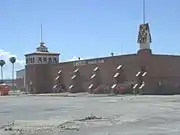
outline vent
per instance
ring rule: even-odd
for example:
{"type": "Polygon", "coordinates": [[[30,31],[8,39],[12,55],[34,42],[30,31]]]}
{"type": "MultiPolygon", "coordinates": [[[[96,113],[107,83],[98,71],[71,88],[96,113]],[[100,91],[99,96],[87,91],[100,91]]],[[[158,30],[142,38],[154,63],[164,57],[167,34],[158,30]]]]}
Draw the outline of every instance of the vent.
{"type": "Polygon", "coordinates": [[[141,72],[139,72],[135,75],[138,76],[139,76],[141,72]]]}
{"type": "Polygon", "coordinates": [[[116,69],[118,70],[122,68],[122,65],[119,65],[116,69]]]}
{"type": "Polygon", "coordinates": [[[143,76],[146,76],[147,72],[145,72],[141,75],[143,76]]]}
{"type": "Polygon", "coordinates": [[[77,69],[73,72],[75,73],[79,71],[79,69],[77,69]]]}
{"type": "Polygon", "coordinates": [[[118,84],[113,84],[111,88],[114,89],[117,85],[118,84]]]}
{"type": "Polygon", "coordinates": [[[59,74],[63,71],[61,70],[59,70],[58,73],[59,74]]]}
{"type": "Polygon", "coordinates": [[[91,77],[92,80],[96,75],[97,74],[93,74],[91,77]]]}
{"type": "Polygon", "coordinates": [[[116,73],[113,77],[115,78],[119,76],[119,73],[116,73]]]}
{"type": "Polygon", "coordinates": [[[88,88],[89,89],[93,89],[91,88],[95,85],[91,84],[88,88]]]}
{"type": "Polygon", "coordinates": [[[100,67],[97,67],[92,71],[96,72],[99,68],[100,67]]]}
{"type": "Polygon", "coordinates": [[[145,85],[144,81],[139,88],[140,89],[142,89],[145,85]]]}
{"type": "Polygon", "coordinates": [[[133,88],[133,89],[137,89],[136,88],[138,85],[139,84],[135,84],[133,88]]]}
{"type": "Polygon", "coordinates": [[[76,77],[76,75],[74,75],[70,78],[73,79],[77,78],[76,77]]]}
{"type": "Polygon", "coordinates": [[[69,89],[71,89],[75,86],[73,85],[71,85],[70,84],[69,89]]]}
{"type": "Polygon", "coordinates": [[[60,77],[58,75],[55,80],[58,80],[60,77]]]}
{"type": "Polygon", "coordinates": [[[54,89],[57,88],[57,85],[54,85],[53,87],[54,89]]]}

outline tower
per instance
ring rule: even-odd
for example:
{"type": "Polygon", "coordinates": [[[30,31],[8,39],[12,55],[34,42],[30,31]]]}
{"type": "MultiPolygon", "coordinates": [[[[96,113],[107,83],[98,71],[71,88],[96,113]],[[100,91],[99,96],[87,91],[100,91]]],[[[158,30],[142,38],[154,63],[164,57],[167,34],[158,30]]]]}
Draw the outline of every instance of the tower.
{"type": "Polygon", "coordinates": [[[26,89],[32,93],[47,93],[52,91],[53,84],[52,79],[53,81],[52,76],[51,69],[53,65],[59,63],[59,53],[52,53],[48,51],[48,49],[45,44],[42,40],[42,24],[41,27],[41,38],[39,47],[36,48],[36,52],[35,52],[28,54],[25,55],[26,61],[25,71],[26,81],[26,89]]]}
{"type": "Polygon", "coordinates": [[[150,29],[148,22],[147,24],[145,18],[146,18],[145,9],[145,0],[141,0],[143,1],[143,23],[139,25],[139,32],[138,36],[137,43],[139,43],[139,49],[137,54],[138,58],[138,60],[139,72],[138,70],[136,76],[137,80],[137,84],[133,87],[134,89],[138,88],[140,93],[148,93],[152,88],[151,74],[151,66],[152,56],[151,58],[152,53],[150,45],[151,41],[152,43],[150,29]]]}
{"type": "Polygon", "coordinates": [[[145,9],[146,4],[145,6],[145,0],[143,0],[143,24],[140,24],[139,27],[139,32],[138,36],[137,43],[139,43],[139,48],[138,52],[144,50],[149,51],[147,52],[151,53],[150,44],[152,42],[151,37],[150,28],[148,23],[146,23],[145,16],[146,18],[145,9]]]}

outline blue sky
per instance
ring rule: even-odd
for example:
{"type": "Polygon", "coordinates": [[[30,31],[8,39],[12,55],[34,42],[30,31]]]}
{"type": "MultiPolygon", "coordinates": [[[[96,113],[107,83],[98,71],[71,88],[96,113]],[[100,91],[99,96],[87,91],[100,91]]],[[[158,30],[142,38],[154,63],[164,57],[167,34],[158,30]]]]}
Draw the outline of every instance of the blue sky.
{"type": "MultiPolygon", "coordinates": [[[[34,52],[40,41],[40,25],[43,24],[43,39],[51,52],[61,52],[60,61],[69,60],[75,57],[90,58],[95,57],[108,56],[112,51],[116,55],[123,53],[133,53],[137,52],[139,45],[136,43],[138,30],[138,26],[142,21],[142,0],[4,0],[0,0],[0,57],[7,60],[9,56],[13,55],[17,56],[18,62],[17,60],[16,69],[19,69],[23,67],[24,55],[26,53],[34,52]]],[[[151,47],[153,52],[156,53],[179,54],[180,50],[180,44],[178,38],[180,38],[180,0],[146,0],[146,21],[150,23],[150,27],[152,36],[152,42],[151,47]]],[[[11,65],[7,62],[5,69],[5,77],[8,78],[11,76],[11,65]]]]}

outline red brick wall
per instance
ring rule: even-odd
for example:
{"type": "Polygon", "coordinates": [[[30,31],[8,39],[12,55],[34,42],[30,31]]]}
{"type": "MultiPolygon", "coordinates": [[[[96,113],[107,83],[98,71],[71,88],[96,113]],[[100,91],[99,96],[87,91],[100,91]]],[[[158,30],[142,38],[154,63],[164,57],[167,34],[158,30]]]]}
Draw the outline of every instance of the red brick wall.
{"type": "MultiPolygon", "coordinates": [[[[98,64],[88,64],[81,66],[76,66],[79,68],[80,72],[83,82],[83,87],[87,90],[89,85],[91,84],[90,78],[93,73],[93,69],[97,66],[99,66],[100,70],[101,79],[102,84],[108,85],[112,85],[113,81],[113,75],[114,75],[116,71],[116,67],[121,64],[124,66],[124,70],[127,81],[134,81],[136,80],[136,76],[135,76],[138,71],[140,71],[140,67],[142,63],[142,56],[134,54],[130,55],[117,56],[102,58],[100,59],[104,59],[104,63],[98,64]]],[[[30,80],[34,81],[33,82],[34,91],[40,93],[47,92],[51,92],[52,88],[56,83],[55,79],[57,76],[57,71],[62,70],[64,78],[64,81],[67,88],[70,86],[71,82],[71,78],[73,73],[75,69],[73,62],[64,62],[66,63],[62,63],[51,65],[30,65],[26,67],[27,85],[30,80]]],[[[147,60],[143,58],[146,65],[148,65],[148,79],[145,79],[151,81],[151,85],[156,85],[158,81],[162,79],[168,84],[173,86],[178,83],[179,83],[180,79],[180,57],[175,56],[161,55],[150,55],[147,60]]],[[[91,60],[87,60],[85,61],[98,60],[96,59],[92,59],[91,60]]]]}

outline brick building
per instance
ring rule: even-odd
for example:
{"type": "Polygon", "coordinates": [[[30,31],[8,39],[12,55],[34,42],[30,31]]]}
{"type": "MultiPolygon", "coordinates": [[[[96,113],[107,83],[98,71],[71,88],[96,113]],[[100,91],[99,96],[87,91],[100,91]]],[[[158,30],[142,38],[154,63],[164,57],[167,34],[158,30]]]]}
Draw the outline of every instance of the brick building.
{"type": "MultiPolygon", "coordinates": [[[[152,53],[150,46],[151,40],[151,36],[148,24],[141,24],[139,27],[138,44],[139,42],[139,50],[133,54],[114,56],[99,58],[83,60],[78,59],[77,61],[69,62],[59,62],[59,53],[53,53],[49,52],[45,44],[41,42],[35,53],[27,54],[25,55],[26,59],[25,76],[25,87],[33,93],[45,93],[54,92],[54,89],[59,87],[66,91],[77,92],[90,91],[100,86],[107,87],[111,89],[115,89],[119,85],[132,85],[134,89],[141,90],[142,94],[170,93],[175,93],[175,92],[171,90],[179,88],[180,82],[180,74],[179,70],[180,66],[180,56],[168,55],[161,55],[152,53]],[[160,86],[164,86],[163,89],[164,91],[161,92],[162,87],[160,86]],[[165,88],[169,90],[165,91],[165,88]]],[[[177,89],[176,93],[180,93],[177,89]]]]}

